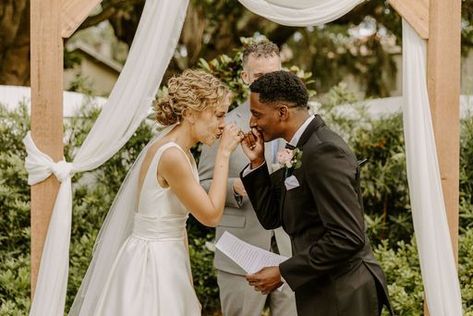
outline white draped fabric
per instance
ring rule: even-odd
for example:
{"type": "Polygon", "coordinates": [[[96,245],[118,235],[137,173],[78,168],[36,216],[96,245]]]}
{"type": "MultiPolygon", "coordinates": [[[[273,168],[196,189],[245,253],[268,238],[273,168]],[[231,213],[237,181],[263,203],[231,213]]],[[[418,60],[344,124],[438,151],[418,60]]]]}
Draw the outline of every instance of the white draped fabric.
{"type": "Polygon", "coordinates": [[[177,0],[169,1],[147,0],[126,64],[108,100],[89,135],[71,163],[62,162],[54,163],[50,157],[38,151],[29,132],[24,141],[27,149],[26,167],[29,173],[28,183],[32,185],[40,182],[54,173],[62,183],[55,202],[42,255],[39,273],[30,315],[45,316],[55,316],[64,315],[65,298],[67,285],[72,205],[71,175],[75,172],[91,170],[101,165],[118,151],[129,139],[146,116],[177,44],[187,10],[188,0],[177,0]]]}
{"type": "Polygon", "coordinates": [[[426,42],[420,38],[413,28],[404,19],[403,24],[403,67],[404,71],[403,80],[403,114],[408,180],[414,226],[425,292],[430,315],[462,315],[461,294],[449,231],[442,189],[428,95],[426,79],[426,42]]]}
{"type": "Polygon", "coordinates": [[[289,1],[279,0],[239,0],[247,9],[272,21],[283,25],[292,26],[312,26],[326,24],[344,15],[353,9],[357,5],[365,0],[293,0],[289,1]]]}
{"type": "MultiPolygon", "coordinates": [[[[430,314],[434,316],[453,316],[462,315],[461,296],[458,276],[451,244],[438,164],[426,82],[426,42],[403,20],[403,84],[404,104],[403,115],[408,179],[415,232],[417,242],[424,287],[430,314]]],[[[356,0],[292,0],[289,5],[280,0],[238,0],[255,13],[280,24],[291,26],[311,26],[329,22],[349,11],[362,1],[356,0]]]]}

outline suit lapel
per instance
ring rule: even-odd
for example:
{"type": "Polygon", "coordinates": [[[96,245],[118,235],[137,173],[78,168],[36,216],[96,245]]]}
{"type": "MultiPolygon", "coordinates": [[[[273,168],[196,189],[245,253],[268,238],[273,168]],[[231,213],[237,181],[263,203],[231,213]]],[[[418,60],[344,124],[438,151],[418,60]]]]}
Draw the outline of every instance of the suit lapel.
{"type": "Polygon", "coordinates": [[[296,147],[301,148],[303,147],[313,133],[314,132],[319,128],[326,125],[322,119],[319,115],[315,115],[314,119],[311,121],[305,130],[302,134],[296,146],[296,147]]]}
{"type": "MultiPolygon", "coordinates": [[[[302,150],[303,145],[307,142],[310,137],[317,129],[325,124],[324,122],[319,115],[315,115],[314,119],[311,121],[304,131],[299,139],[299,140],[296,147],[302,150]]],[[[286,168],[285,166],[285,179],[289,177],[293,174],[294,170],[293,168],[286,168]]]]}
{"type": "MultiPolygon", "coordinates": [[[[314,119],[310,123],[302,134],[298,142],[296,147],[302,149],[304,145],[309,139],[312,134],[319,128],[326,125],[322,119],[319,115],[315,115],[314,119]]],[[[282,202],[281,213],[280,215],[283,220],[282,222],[284,223],[284,215],[286,203],[286,198],[287,190],[284,183],[283,183],[282,196],[282,202]]],[[[284,182],[287,177],[293,174],[294,170],[285,170],[283,178],[283,181],[284,182]]],[[[305,167],[302,164],[301,168],[305,167]]]]}

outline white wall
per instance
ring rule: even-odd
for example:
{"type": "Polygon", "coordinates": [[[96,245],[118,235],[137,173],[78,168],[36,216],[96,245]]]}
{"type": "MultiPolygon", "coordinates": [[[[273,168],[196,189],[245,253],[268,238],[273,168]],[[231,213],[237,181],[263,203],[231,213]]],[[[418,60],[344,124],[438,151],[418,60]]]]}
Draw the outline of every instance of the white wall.
{"type": "MultiPolygon", "coordinates": [[[[63,97],[63,115],[65,118],[74,116],[83,104],[89,104],[101,107],[105,103],[107,99],[102,97],[92,97],[79,93],[65,91],[63,97]]],[[[6,86],[0,85],[0,103],[7,106],[8,109],[13,110],[22,102],[26,103],[29,109],[31,101],[31,93],[29,87],[17,86],[6,86]]]]}

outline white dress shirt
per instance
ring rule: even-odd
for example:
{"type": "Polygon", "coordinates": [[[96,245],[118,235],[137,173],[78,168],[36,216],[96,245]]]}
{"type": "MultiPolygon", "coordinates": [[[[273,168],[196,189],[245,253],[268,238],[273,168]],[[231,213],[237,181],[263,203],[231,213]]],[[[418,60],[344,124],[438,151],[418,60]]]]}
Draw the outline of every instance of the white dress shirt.
{"type": "Polygon", "coordinates": [[[315,118],[313,115],[310,115],[299,128],[293,136],[291,140],[290,139],[289,144],[295,147],[296,147],[297,143],[299,142],[300,138],[305,130],[306,130],[311,121],[315,118]]]}

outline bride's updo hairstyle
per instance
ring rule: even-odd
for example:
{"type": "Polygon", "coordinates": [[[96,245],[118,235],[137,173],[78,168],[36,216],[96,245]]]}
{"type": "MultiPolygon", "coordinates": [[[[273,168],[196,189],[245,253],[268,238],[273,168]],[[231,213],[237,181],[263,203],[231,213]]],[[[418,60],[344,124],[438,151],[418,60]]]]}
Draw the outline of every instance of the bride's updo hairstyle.
{"type": "Polygon", "coordinates": [[[223,102],[230,92],[223,84],[222,82],[212,75],[200,70],[189,70],[184,71],[181,75],[175,76],[168,80],[168,93],[154,103],[154,108],[156,115],[156,120],[160,125],[168,126],[181,121],[184,112],[188,109],[201,112],[209,107],[216,107],[223,102]]]}

